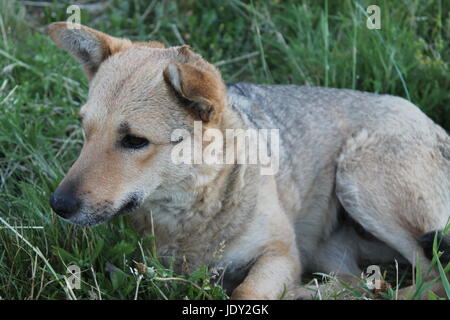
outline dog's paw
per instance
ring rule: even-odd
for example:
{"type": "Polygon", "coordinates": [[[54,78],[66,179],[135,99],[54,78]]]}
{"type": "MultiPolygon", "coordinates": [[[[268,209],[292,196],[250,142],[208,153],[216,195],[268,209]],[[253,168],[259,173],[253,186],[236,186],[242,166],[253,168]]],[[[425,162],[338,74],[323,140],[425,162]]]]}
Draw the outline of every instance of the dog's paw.
{"type": "Polygon", "coordinates": [[[267,296],[258,294],[253,290],[250,288],[242,286],[238,286],[233,292],[230,298],[233,300],[270,300],[271,298],[267,296]]]}

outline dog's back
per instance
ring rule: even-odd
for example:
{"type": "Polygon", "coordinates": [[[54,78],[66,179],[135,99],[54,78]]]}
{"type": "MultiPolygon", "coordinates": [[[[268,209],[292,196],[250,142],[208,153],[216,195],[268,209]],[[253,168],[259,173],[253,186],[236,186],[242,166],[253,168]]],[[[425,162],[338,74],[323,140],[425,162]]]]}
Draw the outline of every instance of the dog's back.
{"type": "MultiPolygon", "coordinates": [[[[240,83],[228,85],[228,95],[233,107],[250,127],[276,129],[280,129],[280,169],[276,178],[281,202],[287,213],[295,221],[298,244],[303,256],[313,262],[318,243],[332,234],[339,226],[339,212],[344,210],[336,194],[336,174],[339,162],[350,152],[358,152],[358,148],[364,149],[365,145],[376,144],[376,152],[385,155],[378,158],[380,167],[393,167],[394,171],[399,164],[393,161],[393,155],[398,159],[409,159],[420,158],[420,152],[436,152],[438,157],[436,165],[440,166],[436,184],[441,186],[439,197],[450,202],[450,155],[450,139],[444,130],[435,124],[422,112],[416,106],[402,98],[352,90],[289,85],[260,85],[240,83]]],[[[375,183],[377,173],[368,169],[368,184],[375,183]]],[[[372,246],[370,250],[379,250],[379,243],[366,242],[372,246]]],[[[323,261],[312,263],[311,269],[317,270],[318,265],[323,265],[323,261]]],[[[445,219],[450,213],[444,211],[439,214],[445,219]]],[[[401,175],[402,168],[398,166],[397,170],[401,175]]],[[[384,253],[389,252],[383,246],[384,253]]]]}
{"type": "Polygon", "coordinates": [[[417,107],[403,98],[353,90],[290,85],[263,85],[244,83],[228,84],[228,95],[232,106],[242,117],[249,127],[280,130],[281,149],[280,154],[280,168],[284,174],[295,175],[300,172],[299,180],[305,189],[312,182],[306,177],[312,173],[313,178],[324,168],[334,164],[348,138],[364,129],[368,134],[381,133],[391,139],[391,147],[400,149],[404,143],[412,142],[433,145],[440,139],[448,145],[450,140],[444,130],[435,124],[417,107]]]}

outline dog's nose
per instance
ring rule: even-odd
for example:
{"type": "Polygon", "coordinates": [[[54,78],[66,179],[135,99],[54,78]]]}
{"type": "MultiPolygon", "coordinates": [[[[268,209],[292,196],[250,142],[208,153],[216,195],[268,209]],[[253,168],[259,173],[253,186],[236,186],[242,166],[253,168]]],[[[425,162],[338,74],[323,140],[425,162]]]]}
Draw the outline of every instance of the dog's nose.
{"type": "Polygon", "coordinates": [[[63,192],[56,191],[51,195],[50,200],[50,205],[55,213],[64,218],[67,219],[77,213],[80,208],[80,201],[75,195],[63,192]]]}

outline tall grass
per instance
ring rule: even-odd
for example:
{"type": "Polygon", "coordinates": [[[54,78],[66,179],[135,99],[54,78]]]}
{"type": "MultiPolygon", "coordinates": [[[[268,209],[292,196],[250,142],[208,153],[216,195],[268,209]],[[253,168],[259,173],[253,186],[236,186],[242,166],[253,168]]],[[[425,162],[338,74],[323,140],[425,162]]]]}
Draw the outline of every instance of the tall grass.
{"type": "MultiPolygon", "coordinates": [[[[156,240],[151,238],[142,239],[130,229],[125,219],[119,218],[109,224],[90,229],[69,225],[56,218],[49,208],[48,198],[76,157],[83,141],[76,115],[87,94],[87,83],[78,65],[42,34],[42,27],[47,23],[67,19],[66,6],[60,0],[44,7],[24,5],[17,1],[0,0],[0,297],[6,299],[184,299],[223,299],[227,296],[214,280],[214,270],[201,268],[188,277],[177,276],[172,270],[161,265],[152,252],[156,240]],[[82,268],[82,288],[70,291],[65,281],[66,267],[74,263],[82,268]]],[[[134,40],[158,40],[170,45],[188,43],[208,60],[217,64],[227,81],[247,81],[263,83],[292,83],[357,89],[399,95],[410,99],[439,124],[450,130],[449,34],[449,1],[376,1],[382,11],[382,30],[370,30],[366,28],[365,8],[374,1],[238,1],[122,1],[114,0],[100,13],[82,9],[82,23],[117,36],[129,37],[134,40]]],[[[443,280],[446,285],[445,266],[439,266],[443,280]]]]}

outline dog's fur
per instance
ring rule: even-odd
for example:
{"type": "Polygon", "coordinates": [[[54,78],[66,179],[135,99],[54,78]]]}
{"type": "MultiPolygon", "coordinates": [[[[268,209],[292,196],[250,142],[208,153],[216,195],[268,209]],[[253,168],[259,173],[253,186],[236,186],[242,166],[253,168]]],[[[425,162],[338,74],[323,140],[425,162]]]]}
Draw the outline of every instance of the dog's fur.
{"type": "Polygon", "coordinates": [[[129,216],[137,231],[147,234],[155,232],[159,257],[175,259],[178,272],[189,272],[204,264],[225,268],[224,284],[236,299],[274,299],[298,282],[302,271],[360,275],[360,261],[386,262],[401,257],[414,264],[416,255],[428,261],[431,240],[428,234],[445,227],[450,214],[450,139],[447,133],[408,101],[398,97],[347,90],[289,85],[224,84],[218,71],[186,46],[166,48],[158,42],[138,43],[116,38],[83,26],[71,30],[66,23],[52,23],[47,30],[54,42],[80,61],[90,81],[89,98],[80,112],[83,118],[85,141],[81,154],[55,192],[81,199],[80,209],[68,220],[83,225],[95,225],[121,213],[134,210],[129,216]],[[169,156],[176,142],[171,141],[171,132],[180,127],[192,132],[194,121],[203,120],[203,129],[252,128],[281,129],[280,171],[274,176],[262,176],[255,165],[209,165],[205,164],[175,165],[169,156]],[[148,139],[151,145],[135,151],[124,150],[116,142],[129,132],[148,139]]]}

